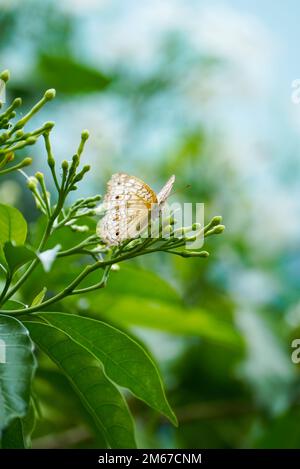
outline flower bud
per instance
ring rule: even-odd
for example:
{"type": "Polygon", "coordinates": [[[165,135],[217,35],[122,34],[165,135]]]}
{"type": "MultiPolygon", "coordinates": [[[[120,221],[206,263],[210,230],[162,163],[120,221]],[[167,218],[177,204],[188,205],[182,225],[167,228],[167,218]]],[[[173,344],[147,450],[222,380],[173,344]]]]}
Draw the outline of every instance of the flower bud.
{"type": "Polygon", "coordinates": [[[44,174],[42,172],[38,172],[35,174],[35,178],[40,182],[43,182],[44,180],[44,174]]]}
{"type": "Polygon", "coordinates": [[[137,246],[142,243],[143,239],[139,238],[135,238],[137,239],[133,239],[128,245],[128,248],[131,249],[137,246]]]}
{"type": "Polygon", "coordinates": [[[21,163],[22,166],[19,167],[24,167],[28,166],[32,164],[32,158],[28,157],[26,157],[21,163]]]}
{"type": "Polygon", "coordinates": [[[36,143],[37,139],[36,137],[31,136],[27,138],[26,141],[27,145],[34,145],[36,143]]]}
{"type": "Polygon", "coordinates": [[[72,164],[73,162],[72,166],[73,166],[73,164],[76,169],[79,164],[79,160],[80,161],[79,157],[76,153],[72,158],[72,164]]]}
{"type": "Polygon", "coordinates": [[[45,99],[49,101],[55,98],[56,94],[56,90],[54,89],[49,89],[45,92],[44,97],[45,99]]]}
{"type": "Polygon", "coordinates": [[[70,229],[71,227],[72,231],[80,232],[81,233],[89,231],[89,227],[87,225],[83,225],[79,226],[79,225],[72,224],[71,226],[70,224],[70,229]]]}
{"type": "Polygon", "coordinates": [[[6,83],[10,78],[10,74],[9,70],[5,69],[7,70],[3,70],[5,71],[1,72],[0,77],[0,79],[4,81],[6,83]]]}
{"type": "Polygon", "coordinates": [[[218,225],[222,222],[222,217],[220,216],[214,216],[211,221],[205,226],[204,231],[205,233],[209,231],[212,228],[218,225]]]}
{"type": "Polygon", "coordinates": [[[73,206],[77,206],[82,204],[83,203],[85,199],[83,198],[79,198],[81,199],[77,199],[75,203],[74,202],[73,206]]]}
{"type": "Polygon", "coordinates": [[[209,255],[210,254],[206,251],[199,251],[201,252],[195,251],[189,251],[187,250],[182,252],[180,253],[181,254],[177,253],[183,257],[187,258],[190,257],[198,257],[207,258],[209,255]]]}
{"type": "Polygon", "coordinates": [[[93,201],[85,203],[85,207],[88,208],[95,208],[97,204],[97,202],[94,202],[93,201]]]}
{"type": "Polygon", "coordinates": [[[86,141],[89,137],[89,134],[90,136],[88,129],[87,131],[86,129],[82,131],[81,136],[82,140],[86,141]]]}
{"type": "Polygon", "coordinates": [[[69,164],[67,160],[63,160],[61,165],[62,169],[64,172],[68,170],[69,166],[69,164]]]}
{"type": "Polygon", "coordinates": [[[28,178],[27,182],[27,186],[31,191],[35,191],[37,187],[38,182],[36,178],[32,176],[28,178]]]}
{"type": "Polygon", "coordinates": [[[214,217],[213,217],[211,221],[213,227],[214,226],[221,224],[222,220],[222,216],[216,216],[214,217]]]}
{"type": "Polygon", "coordinates": [[[83,199],[87,204],[89,203],[93,203],[91,202],[95,203],[101,200],[102,196],[100,195],[96,195],[96,196],[85,198],[87,199],[83,199]]]}
{"type": "Polygon", "coordinates": [[[85,165],[82,170],[82,173],[84,173],[88,172],[91,168],[91,166],[89,165],[85,165]]]}
{"type": "Polygon", "coordinates": [[[19,138],[23,137],[24,133],[24,131],[23,130],[19,130],[15,133],[15,137],[18,138],[19,138]]]}
{"type": "Polygon", "coordinates": [[[82,180],[85,174],[86,173],[91,169],[90,165],[85,165],[79,173],[78,173],[74,179],[74,182],[78,182],[82,180]]]}
{"type": "Polygon", "coordinates": [[[48,131],[52,130],[55,125],[55,122],[51,121],[47,122],[43,125],[43,128],[46,130],[50,130],[48,131]]]}
{"type": "Polygon", "coordinates": [[[225,226],[223,225],[218,225],[216,226],[212,229],[206,232],[206,236],[214,235],[215,234],[219,234],[223,233],[224,229],[225,231],[225,226]]]}
{"type": "Polygon", "coordinates": [[[12,106],[14,109],[21,106],[22,104],[22,100],[19,96],[19,98],[15,98],[12,104],[12,106]]]}
{"type": "Polygon", "coordinates": [[[4,142],[10,137],[8,133],[7,132],[3,132],[0,136],[0,141],[1,143],[4,142]]]}

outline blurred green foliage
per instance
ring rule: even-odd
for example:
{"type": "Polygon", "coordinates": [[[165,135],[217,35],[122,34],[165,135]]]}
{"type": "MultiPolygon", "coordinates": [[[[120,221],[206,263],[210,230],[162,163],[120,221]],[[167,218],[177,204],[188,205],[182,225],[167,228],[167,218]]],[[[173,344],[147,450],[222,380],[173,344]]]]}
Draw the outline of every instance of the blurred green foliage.
{"type": "MultiPolygon", "coordinates": [[[[59,148],[63,156],[66,141],[70,140],[70,113],[79,115],[80,125],[87,126],[80,113],[95,119],[95,128],[102,122],[98,117],[107,110],[103,103],[109,102],[125,128],[125,138],[122,132],[114,134],[114,126],[103,141],[95,129],[95,146],[89,157],[98,165],[94,172],[94,187],[101,187],[113,171],[123,169],[156,183],[176,171],[179,186],[191,183],[191,188],[177,196],[182,200],[205,201],[207,217],[216,209],[223,214],[228,230],[220,239],[214,239],[213,256],[207,261],[162,258],[158,255],[133,261],[113,274],[107,289],[92,296],[68,299],[60,306],[61,310],[103,319],[127,331],[146,343],[159,362],[167,379],[168,395],[179,421],[179,427],[175,429],[131,396],[130,407],[138,422],[138,441],[142,447],[213,448],[298,448],[300,444],[298,419],[300,390],[299,368],[291,361],[291,342],[300,332],[299,286],[299,240],[288,232],[289,211],[278,204],[277,194],[282,198],[293,189],[287,186],[285,175],[296,171],[293,159],[284,154],[279,164],[272,160],[269,166],[256,169],[274,175],[270,204],[264,205],[266,194],[259,184],[258,174],[244,162],[242,138],[238,150],[239,158],[231,157],[226,136],[217,119],[208,125],[207,120],[217,117],[210,109],[215,105],[205,86],[212,79],[220,83],[234,64],[220,55],[205,52],[192,53],[192,47],[180,35],[165,31],[159,54],[150,70],[141,71],[125,48],[115,60],[105,61],[106,51],[115,46],[105,35],[105,20],[115,31],[114,13],[89,12],[98,22],[92,41],[97,44],[99,55],[93,58],[84,47],[85,36],[80,27],[86,20],[86,14],[61,9],[58,2],[35,2],[31,0],[2,10],[0,14],[0,49],[5,60],[21,41],[19,75],[14,71],[11,92],[20,93],[30,102],[43,88],[55,86],[58,92],[57,116],[65,113],[66,130],[59,148]],[[183,75],[191,80],[192,98],[182,103],[183,75]],[[282,212],[281,225],[273,224],[275,211],[282,212]],[[199,117],[195,109],[203,103],[207,112],[199,117]],[[25,60],[21,58],[23,51],[30,51],[25,60]],[[120,136],[120,149],[113,145],[120,136]],[[37,11],[32,19],[32,5],[37,11]],[[278,171],[282,163],[286,171],[278,171]],[[201,100],[196,102],[197,90],[201,100]]],[[[41,353],[41,366],[35,382],[35,393],[41,402],[40,409],[43,418],[38,421],[33,434],[35,447],[100,447],[103,443],[77,398],[70,394],[69,385],[56,367],[41,353]]],[[[50,294],[62,286],[68,277],[75,274],[80,268],[75,261],[66,268],[63,260],[57,260],[55,273],[49,272],[50,294]]],[[[29,282],[24,285],[21,300],[30,303],[41,288],[38,268],[29,282]]],[[[16,195],[18,205],[35,221],[30,200],[16,195]]],[[[81,235],[63,231],[65,245],[81,239],[81,235]]],[[[30,229],[33,245],[39,237],[40,225],[40,221],[30,229]]],[[[266,138],[263,159],[273,152],[275,144],[266,138]]],[[[125,42],[127,28],[135,28],[124,15],[124,29],[118,33],[125,42]]],[[[9,182],[22,183],[20,176],[14,176],[9,182]]],[[[14,69],[13,61],[2,66],[14,69]]],[[[238,129],[240,123],[237,117],[234,124],[238,129]]]]}

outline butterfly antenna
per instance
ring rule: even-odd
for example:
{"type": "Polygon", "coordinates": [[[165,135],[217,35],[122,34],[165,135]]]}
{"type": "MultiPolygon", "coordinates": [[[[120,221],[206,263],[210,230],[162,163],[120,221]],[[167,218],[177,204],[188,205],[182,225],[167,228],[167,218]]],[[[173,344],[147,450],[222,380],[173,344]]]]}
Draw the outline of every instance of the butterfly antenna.
{"type": "Polygon", "coordinates": [[[176,194],[181,193],[188,189],[192,187],[192,185],[191,184],[187,184],[187,185],[183,187],[171,192],[170,197],[176,194]]]}

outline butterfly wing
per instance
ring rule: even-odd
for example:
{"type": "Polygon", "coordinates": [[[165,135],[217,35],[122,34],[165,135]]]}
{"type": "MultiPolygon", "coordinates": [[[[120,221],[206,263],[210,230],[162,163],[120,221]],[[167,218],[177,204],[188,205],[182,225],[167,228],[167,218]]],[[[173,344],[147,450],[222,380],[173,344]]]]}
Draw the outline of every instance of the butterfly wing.
{"type": "Polygon", "coordinates": [[[119,245],[125,240],[138,236],[148,223],[148,215],[152,205],[157,203],[157,197],[154,191],[146,184],[142,180],[124,173],[117,173],[113,175],[108,183],[107,192],[104,199],[104,203],[106,210],[106,214],[99,223],[97,227],[97,233],[107,245],[119,245]]]}
{"type": "Polygon", "coordinates": [[[175,180],[175,175],[172,175],[166,183],[161,190],[157,195],[157,201],[159,206],[163,205],[170,194],[172,190],[175,180]]]}

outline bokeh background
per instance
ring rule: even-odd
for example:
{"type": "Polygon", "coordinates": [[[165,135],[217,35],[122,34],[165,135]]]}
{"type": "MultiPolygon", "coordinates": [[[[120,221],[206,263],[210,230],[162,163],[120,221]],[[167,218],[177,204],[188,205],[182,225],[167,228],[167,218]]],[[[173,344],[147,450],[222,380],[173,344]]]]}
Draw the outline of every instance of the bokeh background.
{"type": "MultiPolygon", "coordinates": [[[[190,189],[173,197],[180,201],[205,202],[206,217],[222,214],[226,228],[225,234],[207,241],[205,248],[211,252],[209,260],[172,258],[156,255],[126,264],[113,276],[106,290],[71,303],[79,312],[100,317],[130,331],[143,342],[157,359],[166,383],[168,395],[181,424],[176,430],[132,397],[129,404],[137,421],[137,435],[140,446],[180,448],[300,447],[300,371],[291,359],[291,341],[300,336],[300,256],[299,243],[300,221],[300,107],[292,101],[292,81],[300,77],[298,54],[300,6],[298,0],[278,1],[229,0],[220,2],[204,0],[26,0],[0,0],[0,69],[9,68],[12,74],[7,97],[23,96],[25,111],[49,88],[56,88],[58,97],[35,118],[37,126],[44,120],[55,120],[53,144],[57,159],[70,159],[77,145],[81,130],[88,127],[91,135],[84,158],[93,168],[88,181],[81,189],[83,196],[102,192],[112,172],[125,171],[144,179],[157,191],[171,174],[176,173],[178,189],[190,183],[190,189]]],[[[87,417],[79,402],[70,397],[68,385],[56,369],[45,362],[37,377],[36,391],[42,401],[41,410],[43,417],[35,431],[34,447],[92,447],[102,443],[87,424],[87,417]]],[[[38,217],[21,175],[6,179],[0,190],[0,200],[18,205],[32,222],[38,217]]],[[[46,169],[44,149],[38,145],[33,151],[36,166],[27,172],[46,169]]],[[[52,283],[63,281],[67,272],[53,273],[52,283]]]]}

